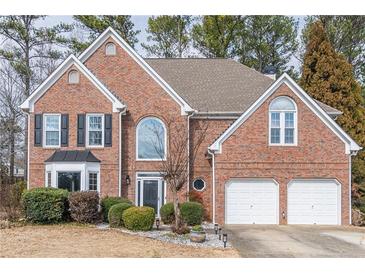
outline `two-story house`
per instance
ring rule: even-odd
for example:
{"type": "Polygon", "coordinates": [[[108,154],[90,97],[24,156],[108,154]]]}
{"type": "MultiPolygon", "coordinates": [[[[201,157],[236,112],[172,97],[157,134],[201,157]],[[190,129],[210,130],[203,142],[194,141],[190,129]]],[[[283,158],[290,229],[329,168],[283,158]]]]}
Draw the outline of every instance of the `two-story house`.
{"type": "Polygon", "coordinates": [[[162,140],[162,154],[169,150],[167,138],[187,136],[192,144],[202,121],[208,124],[204,140],[197,153],[195,161],[189,168],[189,183],[180,191],[187,194],[190,190],[201,193],[208,216],[215,222],[233,224],[351,224],[351,157],[361,148],[336,124],[335,119],[341,112],[313,99],[286,74],[276,80],[229,59],[142,59],[112,28],[107,28],[78,58],[71,55],[42,83],[20,107],[29,115],[29,131],[28,188],[45,186],[63,188],[73,191],[92,190],[99,191],[102,196],[126,196],[138,205],[152,206],[158,211],[162,204],[172,199],[159,170],[163,160],[149,144],[149,140],[155,138],[162,140]],[[184,126],[186,132],[177,131],[168,121],[184,126]]]}

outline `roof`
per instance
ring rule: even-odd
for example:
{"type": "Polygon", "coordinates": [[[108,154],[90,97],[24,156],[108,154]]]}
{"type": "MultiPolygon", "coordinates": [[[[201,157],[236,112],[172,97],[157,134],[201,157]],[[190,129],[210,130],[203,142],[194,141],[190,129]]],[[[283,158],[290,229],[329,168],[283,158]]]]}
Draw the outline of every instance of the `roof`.
{"type": "Polygon", "coordinates": [[[51,157],[50,157],[44,162],[102,162],[94,156],[91,151],[87,150],[58,150],[53,153],[51,157]]]}
{"type": "MultiPolygon", "coordinates": [[[[200,112],[221,113],[236,113],[241,114],[247,110],[275,81],[271,78],[259,72],[231,59],[215,58],[146,58],[145,60],[162,78],[168,82],[171,87],[195,109],[200,112]]],[[[317,101],[321,108],[331,115],[339,115],[343,113],[321,102],[317,101]]]]}

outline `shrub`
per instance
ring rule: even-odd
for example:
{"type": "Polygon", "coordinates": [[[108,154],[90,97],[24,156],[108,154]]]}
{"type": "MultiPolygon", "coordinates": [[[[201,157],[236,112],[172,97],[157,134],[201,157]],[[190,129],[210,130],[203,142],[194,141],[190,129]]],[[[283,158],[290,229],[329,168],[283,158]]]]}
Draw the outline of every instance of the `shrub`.
{"type": "Polygon", "coordinates": [[[194,202],[186,202],[182,204],[181,204],[180,208],[183,220],[189,225],[197,225],[202,223],[203,214],[204,212],[203,207],[200,203],[194,202]]]}
{"type": "Polygon", "coordinates": [[[202,226],[200,225],[196,225],[192,227],[191,231],[199,232],[203,232],[204,230],[202,226]]]}
{"type": "Polygon", "coordinates": [[[98,211],[99,203],[99,194],[95,191],[83,191],[81,192],[73,192],[69,194],[69,200],[70,214],[72,219],[77,222],[84,223],[94,223],[98,219],[99,215],[98,211]]]}
{"type": "Polygon", "coordinates": [[[108,197],[103,198],[101,202],[101,206],[103,214],[103,218],[104,222],[108,222],[108,214],[111,207],[116,204],[121,203],[125,203],[132,204],[132,202],[126,198],[118,197],[110,197],[106,196],[108,197]]]}
{"type": "Polygon", "coordinates": [[[9,219],[7,220],[13,221],[17,219],[21,216],[21,197],[23,192],[26,188],[26,184],[24,181],[20,181],[13,184],[0,184],[0,209],[4,214],[5,219],[9,219]]]}
{"type": "Polygon", "coordinates": [[[164,224],[170,224],[174,222],[175,218],[174,211],[174,207],[173,203],[167,203],[161,207],[160,210],[161,219],[164,224]]]}
{"type": "Polygon", "coordinates": [[[129,208],[133,206],[132,205],[128,203],[120,203],[113,205],[110,209],[108,215],[108,220],[111,228],[112,227],[121,227],[124,225],[122,217],[124,211],[129,208]]]}
{"type": "Polygon", "coordinates": [[[68,207],[68,191],[63,189],[47,188],[35,188],[33,189],[24,191],[22,197],[22,201],[25,213],[27,220],[37,223],[57,223],[62,221],[66,219],[68,207]]]}
{"type": "Polygon", "coordinates": [[[154,223],[155,217],[155,212],[153,208],[149,207],[132,207],[130,208],[125,210],[122,216],[122,217],[125,227],[131,230],[136,231],[140,230],[144,231],[151,230],[154,223]]]}

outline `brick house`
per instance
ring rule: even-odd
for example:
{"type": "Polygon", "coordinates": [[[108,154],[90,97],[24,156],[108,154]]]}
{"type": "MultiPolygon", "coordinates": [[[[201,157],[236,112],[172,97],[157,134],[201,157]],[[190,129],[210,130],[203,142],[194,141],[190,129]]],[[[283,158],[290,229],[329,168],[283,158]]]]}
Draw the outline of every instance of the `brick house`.
{"type": "Polygon", "coordinates": [[[189,182],[181,192],[184,198],[191,191],[200,193],[207,213],[213,222],[232,224],[351,224],[351,157],[361,149],[334,121],[341,112],[309,97],[286,73],[275,80],[272,76],[262,74],[232,60],[218,59],[142,59],[112,28],[108,28],[77,58],[71,55],[42,83],[20,107],[29,115],[29,131],[28,188],[47,186],[65,188],[71,191],[86,190],[97,190],[103,196],[126,196],[138,205],[149,205],[157,210],[171,198],[159,170],[162,158],[150,144],[157,138],[151,131],[152,126],[159,137],[162,153],[167,153],[167,137],[189,136],[189,143],[193,144],[202,122],[209,124],[195,161],[189,168],[189,182]],[[172,128],[167,128],[167,121],[173,120],[175,124],[184,125],[185,133],[172,128]]]}

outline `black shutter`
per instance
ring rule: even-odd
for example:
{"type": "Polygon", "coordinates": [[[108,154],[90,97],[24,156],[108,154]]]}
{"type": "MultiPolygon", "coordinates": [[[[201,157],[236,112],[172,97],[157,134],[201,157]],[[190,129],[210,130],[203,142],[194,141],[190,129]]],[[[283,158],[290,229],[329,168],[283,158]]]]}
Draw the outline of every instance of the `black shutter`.
{"type": "Polygon", "coordinates": [[[61,117],[61,146],[68,146],[68,140],[69,122],[69,115],[67,114],[62,114],[61,117]]]}
{"type": "Polygon", "coordinates": [[[112,145],[112,115],[110,114],[105,114],[104,117],[104,146],[107,147],[111,147],[112,145]]]}
{"type": "Polygon", "coordinates": [[[77,127],[77,146],[80,147],[84,147],[85,145],[85,114],[78,114],[77,127]]]}
{"type": "Polygon", "coordinates": [[[35,118],[34,133],[34,146],[42,146],[42,114],[35,114],[35,118]]]}

